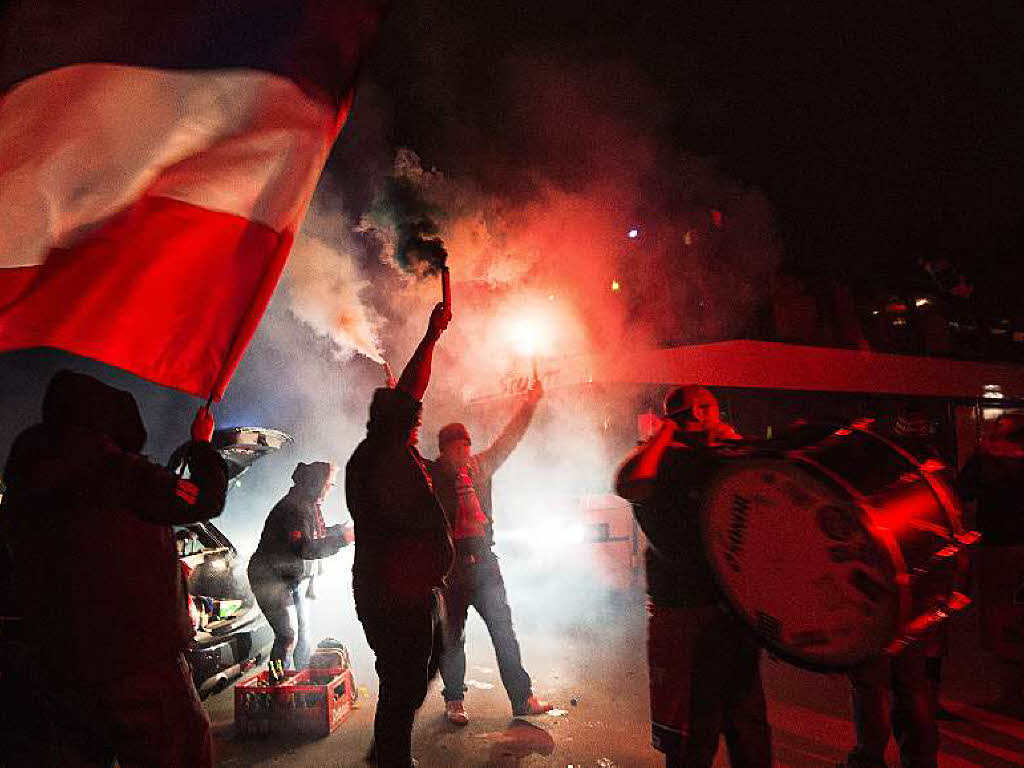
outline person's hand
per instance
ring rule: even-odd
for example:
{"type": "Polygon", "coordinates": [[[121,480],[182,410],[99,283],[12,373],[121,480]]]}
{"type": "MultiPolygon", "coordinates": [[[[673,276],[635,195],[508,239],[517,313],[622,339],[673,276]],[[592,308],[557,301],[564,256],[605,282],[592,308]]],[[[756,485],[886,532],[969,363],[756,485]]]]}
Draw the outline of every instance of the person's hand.
{"type": "Polygon", "coordinates": [[[191,427],[191,437],[194,442],[210,442],[214,431],[215,423],[213,416],[208,407],[205,405],[199,408],[193,421],[191,427]]]}
{"type": "Polygon", "coordinates": [[[327,527],[326,532],[327,536],[340,538],[344,543],[344,545],[348,545],[354,540],[353,529],[351,526],[340,524],[335,524],[327,527]]]}
{"type": "Polygon", "coordinates": [[[439,338],[446,329],[452,318],[452,313],[450,307],[440,301],[434,308],[431,314],[428,325],[428,336],[435,339],[439,338]]]}
{"type": "Polygon", "coordinates": [[[544,393],[542,382],[539,378],[534,378],[531,383],[527,391],[527,397],[529,402],[534,403],[538,402],[542,397],[544,393]]]}

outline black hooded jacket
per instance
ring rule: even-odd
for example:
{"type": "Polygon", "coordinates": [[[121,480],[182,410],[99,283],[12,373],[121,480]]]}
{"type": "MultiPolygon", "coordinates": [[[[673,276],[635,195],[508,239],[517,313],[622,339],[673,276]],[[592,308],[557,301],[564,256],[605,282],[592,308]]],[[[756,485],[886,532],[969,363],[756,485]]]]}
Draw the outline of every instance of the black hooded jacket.
{"type": "Polygon", "coordinates": [[[51,658],[74,660],[75,677],[103,676],[111,671],[143,667],[148,661],[172,658],[186,646],[193,633],[171,525],[211,518],[223,510],[226,488],[225,462],[208,443],[194,443],[190,456],[190,480],[184,480],[139,454],[147,437],[133,396],[84,375],[62,370],[50,382],[43,403],[43,420],[17,436],[4,470],[7,487],[0,510],[0,522],[12,552],[16,593],[30,638],[51,658]]]}
{"type": "Polygon", "coordinates": [[[418,418],[420,403],[400,389],[379,389],[375,393],[366,437],[357,447],[346,467],[346,501],[355,526],[355,556],[353,582],[358,604],[362,595],[372,592],[398,598],[415,599],[442,585],[452,562],[453,550],[448,523],[433,490],[425,462],[415,448],[407,444],[409,433],[418,418]]]}
{"type": "Polygon", "coordinates": [[[301,580],[314,574],[313,561],[331,556],[338,552],[347,542],[340,536],[319,534],[317,530],[317,498],[300,486],[293,486],[285,497],[274,506],[265,522],[260,541],[249,563],[248,573],[251,585],[268,581],[281,582],[290,587],[296,587],[301,580]]]}

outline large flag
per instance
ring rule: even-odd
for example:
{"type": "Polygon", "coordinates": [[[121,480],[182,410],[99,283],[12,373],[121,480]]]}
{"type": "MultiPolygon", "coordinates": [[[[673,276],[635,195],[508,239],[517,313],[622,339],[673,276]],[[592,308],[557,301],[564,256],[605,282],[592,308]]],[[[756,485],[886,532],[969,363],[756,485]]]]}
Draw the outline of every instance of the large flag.
{"type": "Polygon", "coordinates": [[[379,25],[380,0],[18,0],[3,13],[0,77],[0,351],[46,345],[91,357],[194,395],[220,397],[269,300],[333,142],[348,113],[358,63],[379,25]]]}

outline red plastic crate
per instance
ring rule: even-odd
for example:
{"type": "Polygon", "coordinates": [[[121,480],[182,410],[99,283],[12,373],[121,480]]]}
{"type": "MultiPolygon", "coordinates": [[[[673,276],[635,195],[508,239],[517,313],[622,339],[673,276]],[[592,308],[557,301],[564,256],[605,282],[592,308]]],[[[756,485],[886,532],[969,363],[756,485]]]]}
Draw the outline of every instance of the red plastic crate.
{"type": "Polygon", "coordinates": [[[288,732],[320,736],[326,736],[333,732],[347,719],[355,699],[354,681],[350,670],[323,670],[307,669],[297,674],[285,685],[279,686],[277,711],[281,729],[288,732]]]}
{"type": "Polygon", "coordinates": [[[239,735],[253,737],[264,737],[277,730],[281,718],[279,714],[280,704],[279,689],[289,685],[289,680],[298,674],[293,671],[285,671],[286,681],[275,685],[269,685],[269,672],[263,671],[257,675],[236,684],[234,690],[235,728],[239,735]]]}
{"type": "Polygon", "coordinates": [[[242,736],[263,737],[273,733],[293,733],[317,736],[326,736],[338,728],[350,713],[355,697],[354,681],[350,669],[287,671],[285,681],[275,685],[266,685],[269,678],[267,671],[235,685],[235,723],[237,732],[242,736]]]}

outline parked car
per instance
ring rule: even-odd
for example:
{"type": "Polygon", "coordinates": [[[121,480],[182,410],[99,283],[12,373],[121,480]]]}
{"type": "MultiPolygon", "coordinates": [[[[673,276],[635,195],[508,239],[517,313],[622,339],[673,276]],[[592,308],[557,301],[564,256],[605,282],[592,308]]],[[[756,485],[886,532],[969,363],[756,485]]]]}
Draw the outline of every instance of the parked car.
{"type": "MultiPolygon", "coordinates": [[[[267,660],[273,641],[273,632],[259,608],[248,583],[246,565],[227,536],[210,521],[174,526],[176,541],[190,599],[190,608],[196,633],[185,653],[192,670],[194,683],[202,698],[223,689],[237,677],[267,660]]],[[[212,442],[227,462],[229,473],[229,490],[257,460],[290,442],[292,437],[277,430],[258,427],[239,427],[215,431],[212,442]]],[[[171,460],[172,466],[179,461],[180,449],[171,460]]]]}

